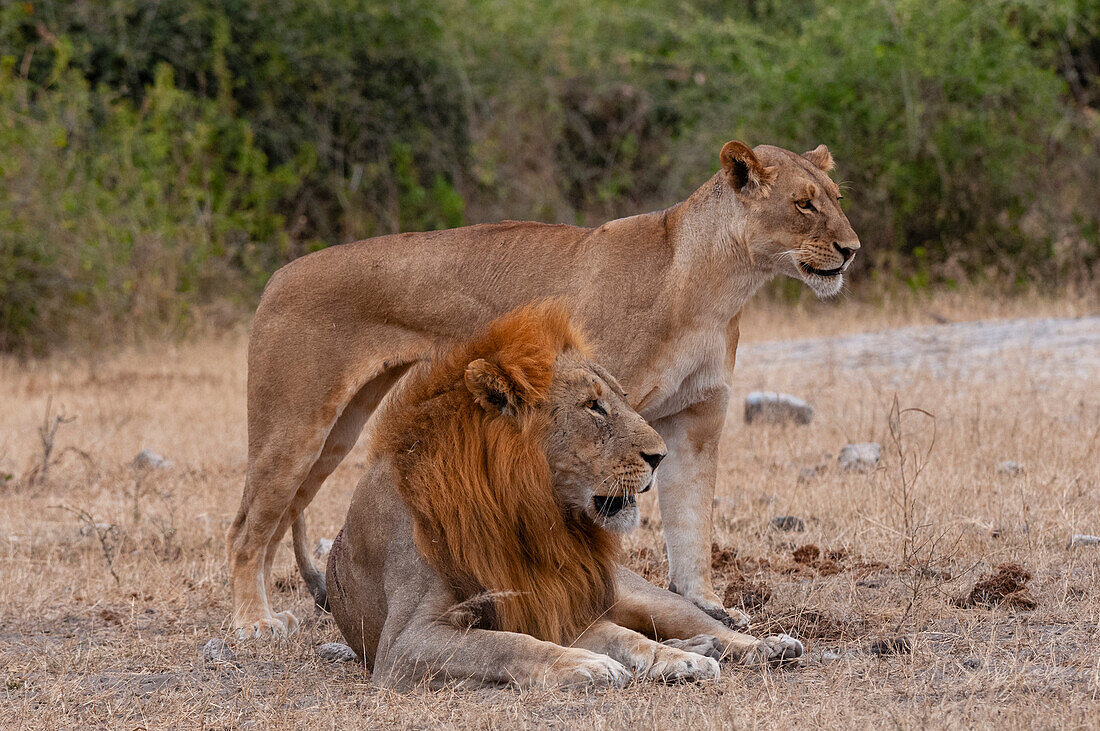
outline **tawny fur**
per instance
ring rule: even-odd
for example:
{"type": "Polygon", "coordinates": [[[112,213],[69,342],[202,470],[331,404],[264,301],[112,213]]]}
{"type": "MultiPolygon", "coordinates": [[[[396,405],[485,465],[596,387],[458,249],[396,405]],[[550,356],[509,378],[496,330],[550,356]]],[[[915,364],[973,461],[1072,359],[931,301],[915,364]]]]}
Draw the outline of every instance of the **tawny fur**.
{"type": "MultiPolygon", "coordinates": [[[[559,296],[590,334],[593,355],[622,381],[629,403],[664,438],[671,453],[663,468],[660,504],[669,558],[670,581],[677,591],[714,616],[726,616],[710,579],[711,512],[719,438],[727,409],[741,307],[761,285],[777,274],[802,279],[822,297],[838,293],[845,279],[840,269],[860,245],[839,204],[837,187],[820,166],[830,160],[822,147],[805,156],[763,144],[754,148],[734,141],[721,150],[721,169],[686,200],[663,211],[627,217],[594,228],[514,222],[381,237],[318,251],[289,264],[271,278],[252,323],[248,364],[248,470],[239,510],[230,527],[228,555],[234,626],[242,637],[293,633],[298,623],[290,613],[275,611],[269,600],[270,575],[279,542],[293,523],[299,546],[306,546],[300,515],[399,382],[441,347],[472,336],[497,317],[534,299],[559,296]],[[829,277],[813,270],[835,270],[829,277]]],[[[323,583],[315,569],[304,572],[316,597],[323,599],[323,583]]]]}

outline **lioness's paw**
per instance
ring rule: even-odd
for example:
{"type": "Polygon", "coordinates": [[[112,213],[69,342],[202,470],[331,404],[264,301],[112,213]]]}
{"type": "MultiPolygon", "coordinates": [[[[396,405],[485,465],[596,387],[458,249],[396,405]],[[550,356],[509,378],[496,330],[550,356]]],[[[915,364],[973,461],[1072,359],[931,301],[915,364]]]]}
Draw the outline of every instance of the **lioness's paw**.
{"type": "Polygon", "coordinates": [[[742,664],[751,665],[767,664],[776,665],[793,664],[801,658],[804,652],[803,644],[796,639],[784,634],[767,637],[759,641],[753,649],[742,657],[742,664]]]}
{"type": "Polygon", "coordinates": [[[671,647],[662,647],[658,652],[654,662],[647,672],[646,677],[652,680],[658,680],[664,682],[696,682],[708,680],[717,680],[720,676],[720,668],[718,662],[712,658],[691,652],[687,652],[671,647]]]}
{"type": "Polygon", "coordinates": [[[299,621],[290,611],[283,611],[237,627],[236,634],[238,640],[261,639],[283,639],[296,632],[299,626],[299,621]]]}
{"type": "Polygon", "coordinates": [[[583,650],[574,650],[568,658],[564,658],[554,665],[553,677],[547,679],[549,684],[564,688],[573,688],[590,686],[622,688],[632,680],[633,675],[625,666],[608,656],[583,650]]]}
{"type": "Polygon", "coordinates": [[[687,597],[699,608],[709,616],[721,622],[726,626],[737,631],[744,631],[748,629],[751,623],[750,617],[742,611],[735,609],[727,609],[718,600],[716,595],[699,597],[687,597]]]}
{"type": "Polygon", "coordinates": [[[701,634],[688,639],[673,639],[665,640],[663,644],[681,650],[698,654],[718,660],[723,659],[724,645],[716,636],[701,634]]]}
{"type": "Polygon", "coordinates": [[[727,626],[737,631],[747,631],[751,624],[751,617],[738,609],[724,608],[725,617],[720,619],[727,626]]]}

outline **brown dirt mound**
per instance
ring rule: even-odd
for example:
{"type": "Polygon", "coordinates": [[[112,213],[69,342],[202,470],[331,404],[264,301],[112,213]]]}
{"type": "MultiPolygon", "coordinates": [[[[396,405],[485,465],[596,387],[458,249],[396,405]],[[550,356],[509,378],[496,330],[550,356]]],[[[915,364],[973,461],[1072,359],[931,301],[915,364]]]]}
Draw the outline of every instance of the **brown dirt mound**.
{"type": "Polygon", "coordinates": [[[976,583],[969,594],[959,599],[956,603],[961,607],[990,607],[1001,605],[1026,610],[1036,609],[1037,602],[1026,585],[1033,575],[1019,564],[1010,562],[998,565],[993,573],[976,583]]]}
{"type": "Polygon", "coordinates": [[[806,544],[793,550],[792,555],[794,564],[789,567],[787,573],[798,574],[805,574],[808,568],[815,569],[820,576],[829,576],[841,573],[846,569],[841,562],[847,557],[847,553],[844,549],[823,551],[815,544],[806,544]]]}
{"type": "Polygon", "coordinates": [[[712,571],[719,575],[730,571],[738,571],[740,567],[737,555],[736,549],[728,547],[719,546],[716,542],[712,544],[712,554],[711,561],[712,571]]]}
{"type": "Polygon", "coordinates": [[[742,576],[734,577],[727,585],[724,594],[724,606],[729,607],[739,608],[748,613],[753,613],[762,609],[772,596],[772,590],[766,583],[748,580],[742,576]]]}
{"type": "MultiPolygon", "coordinates": [[[[759,634],[764,635],[776,633],[784,633],[799,638],[830,641],[856,638],[865,634],[866,629],[863,622],[859,620],[841,618],[810,609],[793,609],[780,615],[761,617],[759,634]]],[[[757,630],[756,623],[752,629],[757,630]]]]}
{"type": "Polygon", "coordinates": [[[792,554],[794,561],[801,564],[812,564],[817,561],[821,553],[820,548],[813,544],[807,544],[795,549],[792,554]]]}

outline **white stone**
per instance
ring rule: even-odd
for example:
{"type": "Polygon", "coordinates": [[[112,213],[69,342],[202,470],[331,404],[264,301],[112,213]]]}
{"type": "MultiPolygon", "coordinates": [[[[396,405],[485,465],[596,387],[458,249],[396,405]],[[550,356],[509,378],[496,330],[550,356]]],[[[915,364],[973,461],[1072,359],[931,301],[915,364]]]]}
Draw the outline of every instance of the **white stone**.
{"type": "Polygon", "coordinates": [[[204,661],[211,663],[220,663],[231,662],[236,659],[236,655],[225,640],[220,638],[212,638],[202,647],[202,654],[204,661]]]}
{"type": "Polygon", "coordinates": [[[846,445],[841,451],[838,457],[838,465],[846,471],[853,471],[866,472],[874,469],[881,457],[882,445],[872,442],[866,443],[855,443],[846,445]]]}
{"type": "Polygon", "coordinates": [[[996,468],[996,472],[999,474],[1014,476],[1022,474],[1024,471],[1023,467],[1014,461],[1008,460],[999,463],[996,468]]]}
{"type": "Polygon", "coordinates": [[[133,459],[132,466],[135,469],[162,469],[171,467],[172,463],[161,456],[149,448],[145,448],[133,459]]]}
{"type": "Polygon", "coordinates": [[[317,650],[317,653],[320,658],[327,661],[336,662],[352,662],[358,659],[353,649],[346,645],[341,643],[330,642],[320,645],[317,650]]]}
{"type": "Polygon", "coordinates": [[[747,424],[756,422],[780,424],[784,423],[809,424],[813,415],[813,407],[805,401],[797,397],[787,394],[775,392],[751,392],[745,397],[744,420],[747,424]]]}

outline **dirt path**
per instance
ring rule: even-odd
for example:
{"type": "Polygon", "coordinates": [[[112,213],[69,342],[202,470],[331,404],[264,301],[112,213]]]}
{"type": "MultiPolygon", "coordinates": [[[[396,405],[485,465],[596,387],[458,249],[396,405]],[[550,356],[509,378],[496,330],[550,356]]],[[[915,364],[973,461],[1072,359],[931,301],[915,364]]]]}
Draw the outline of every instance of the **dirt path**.
{"type": "Polygon", "coordinates": [[[1024,358],[1031,376],[1044,375],[1083,379],[1100,378],[1100,315],[1077,318],[1055,318],[982,321],[900,328],[895,330],[836,337],[768,342],[744,345],[738,352],[739,362],[784,366],[817,363],[832,363],[851,369],[891,370],[921,368],[940,375],[966,368],[978,372],[995,371],[1024,358]]]}

